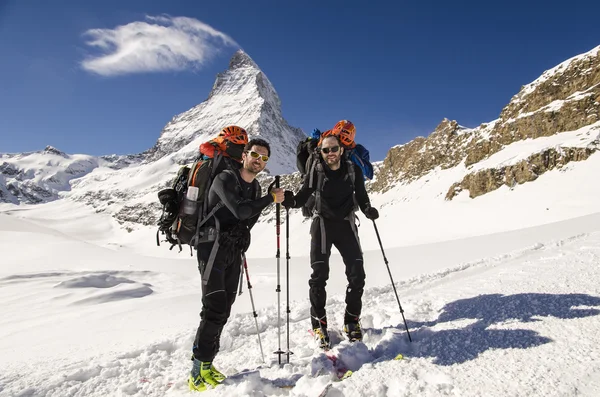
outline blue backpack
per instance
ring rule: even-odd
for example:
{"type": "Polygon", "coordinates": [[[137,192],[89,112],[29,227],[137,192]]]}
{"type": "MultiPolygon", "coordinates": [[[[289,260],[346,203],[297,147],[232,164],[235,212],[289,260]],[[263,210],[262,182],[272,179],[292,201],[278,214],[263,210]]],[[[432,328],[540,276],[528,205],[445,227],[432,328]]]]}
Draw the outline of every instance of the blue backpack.
{"type": "Polygon", "coordinates": [[[373,179],[374,173],[373,167],[370,161],[370,157],[369,152],[364,146],[360,144],[356,144],[355,148],[351,149],[347,149],[349,152],[349,156],[352,161],[361,168],[365,179],[373,179]]]}

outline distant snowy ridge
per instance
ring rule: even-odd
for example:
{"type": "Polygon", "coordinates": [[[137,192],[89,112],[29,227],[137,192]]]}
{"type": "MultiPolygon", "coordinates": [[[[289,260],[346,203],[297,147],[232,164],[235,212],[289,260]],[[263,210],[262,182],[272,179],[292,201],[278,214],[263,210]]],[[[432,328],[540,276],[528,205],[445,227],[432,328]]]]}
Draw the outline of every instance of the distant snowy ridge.
{"type": "Polygon", "coordinates": [[[102,212],[107,210],[115,214],[118,221],[149,224],[154,222],[157,210],[156,192],[167,185],[176,173],[180,165],[191,163],[197,157],[200,144],[214,137],[224,127],[233,123],[247,129],[251,138],[259,136],[271,143],[272,155],[266,171],[272,174],[288,173],[295,171],[295,151],[297,143],[306,136],[301,130],[290,126],[282,116],[280,99],[267,77],[247,54],[240,50],[235,53],[227,70],[219,74],[207,100],[187,111],[174,117],[164,128],[156,144],[149,150],[141,154],[125,156],[105,156],[69,155],[49,146],[45,151],[17,154],[0,154],[0,202],[38,204],[62,198],[67,198],[87,203],[102,212]]]}
{"type": "Polygon", "coordinates": [[[35,204],[55,200],[61,198],[61,194],[70,191],[74,181],[88,174],[98,167],[104,167],[108,169],[117,169],[141,162],[141,158],[137,156],[108,156],[98,157],[86,155],[69,155],[49,145],[44,151],[15,154],[0,154],[0,201],[8,202],[16,204],[20,202],[35,204]]]}

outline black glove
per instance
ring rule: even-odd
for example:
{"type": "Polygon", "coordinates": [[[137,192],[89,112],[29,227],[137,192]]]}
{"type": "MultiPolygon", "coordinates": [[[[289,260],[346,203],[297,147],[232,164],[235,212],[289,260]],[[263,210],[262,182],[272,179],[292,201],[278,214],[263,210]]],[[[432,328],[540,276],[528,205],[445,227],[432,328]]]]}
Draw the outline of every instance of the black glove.
{"type": "Polygon", "coordinates": [[[163,211],[161,216],[158,222],[159,230],[164,231],[168,230],[171,226],[175,220],[179,211],[179,206],[177,202],[177,195],[174,189],[164,189],[158,193],[159,200],[163,207],[163,211]]]}
{"type": "Polygon", "coordinates": [[[171,188],[167,188],[169,189],[164,189],[159,192],[158,193],[159,202],[164,206],[166,203],[171,202],[177,202],[177,194],[175,190],[171,188]]]}
{"type": "MultiPolygon", "coordinates": [[[[176,211],[172,212],[168,212],[165,210],[162,214],[160,218],[157,223],[159,227],[159,230],[164,231],[166,231],[170,229],[176,219],[178,212],[176,211]]],[[[167,208],[168,204],[164,207],[167,208]]]]}
{"type": "Polygon", "coordinates": [[[286,191],[288,190],[284,191],[284,199],[282,203],[281,203],[284,207],[289,208],[293,208],[295,205],[295,197],[293,192],[291,191],[286,191]]]}
{"type": "Polygon", "coordinates": [[[364,213],[367,218],[371,220],[375,220],[379,218],[379,214],[377,209],[373,207],[369,207],[365,209],[364,213]]]}

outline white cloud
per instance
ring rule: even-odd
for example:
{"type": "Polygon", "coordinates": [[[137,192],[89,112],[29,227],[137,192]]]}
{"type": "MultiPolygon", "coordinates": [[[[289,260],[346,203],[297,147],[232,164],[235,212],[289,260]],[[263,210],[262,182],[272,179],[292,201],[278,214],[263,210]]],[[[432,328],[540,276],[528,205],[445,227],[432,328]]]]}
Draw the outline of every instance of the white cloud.
{"type": "Polygon", "coordinates": [[[101,54],[90,56],[81,63],[82,67],[87,71],[106,76],[110,76],[133,73],[175,71],[200,68],[224,47],[240,47],[237,43],[229,36],[196,19],[183,17],[157,16],[146,16],[146,21],[134,22],[111,29],[92,29],[85,32],[83,36],[88,38],[87,45],[102,50],[101,54]]]}

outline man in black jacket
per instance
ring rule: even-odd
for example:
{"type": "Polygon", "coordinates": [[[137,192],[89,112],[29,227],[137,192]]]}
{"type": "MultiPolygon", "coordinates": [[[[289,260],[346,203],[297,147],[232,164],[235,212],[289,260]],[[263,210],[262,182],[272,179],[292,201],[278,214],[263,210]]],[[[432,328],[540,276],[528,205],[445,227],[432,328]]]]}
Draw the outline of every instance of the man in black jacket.
{"type": "Polygon", "coordinates": [[[361,169],[344,156],[344,149],[336,135],[328,135],[323,139],[319,148],[320,155],[314,167],[305,178],[303,186],[296,195],[289,191],[285,192],[284,206],[298,208],[304,206],[309,199],[314,200],[313,219],[311,226],[311,244],[310,259],[313,272],[309,281],[310,290],[311,316],[312,328],[322,348],[330,348],[325,307],[326,299],[326,282],[329,276],[329,260],[332,244],[336,247],[342,256],[346,269],[348,284],[346,292],[346,308],[344,316],[344,331],[351,341],[362,340],[362,333],[359,322],[362,306],[361,302],[365,281],[363,258],[355,221],[355,201],[367,218],[373,220],[378,218],[378,211],[371,206],[365,187],[361,169]]]}
{"type": "Polygon", "coordinates": [[[206,384],[216,386],[225,377],[211,365],[219,349],[220,336],[230,314],[232,305],[235,300],[242,267],[242,254],[247,250],[250,243],[250,230],[256,222],[262,210],[272,203],[282,203],[284,196],[283,190],[274,188],[262,197],[259,183],[255,178],[265,167],[270,155],[270,145],[262,139],[251,139],[245,147],[242,157],[242,168],[238,170],[225,170],[215,177],[208,195],[208,205],[210,210],[220,203],[222,207],[215,212],[214,219],[207,221],[204,231],[210,236],[210,228],[218,230],[216,240],[204,242],[211,238],[202,237],[198,246],[198,257],[199,269],[202,276],[203,288],[201,319],[196,335],[193,348],[193,365],[188,384],[191,390],[202,391],[206,389],[206,384]]]}

